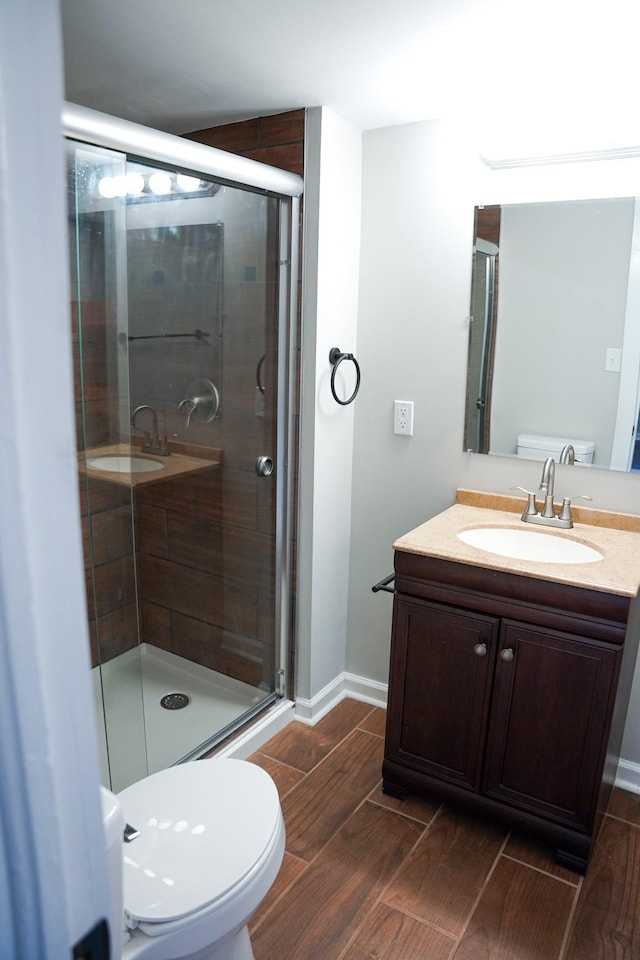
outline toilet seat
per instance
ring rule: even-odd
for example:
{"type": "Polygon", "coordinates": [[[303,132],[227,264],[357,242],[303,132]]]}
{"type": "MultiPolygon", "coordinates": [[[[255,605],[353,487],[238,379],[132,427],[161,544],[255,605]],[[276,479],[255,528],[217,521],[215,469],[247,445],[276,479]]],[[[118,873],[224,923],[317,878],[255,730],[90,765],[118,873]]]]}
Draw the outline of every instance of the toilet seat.
{"type": "Polygon", "coordinates": [[[218,906],[224,913],[224,904],[236,897],[243,886],[252,887],[252,877],[262,872],[265,864],[284,843],[284,832],[278,794],[272,779],[259,766],[240,760],[220,759],[188,762],[159,772],[126,788],[119,795],[126,822],[140,831],[140,835],[124,846],[124,905],[128,927],[141,929],[149,936],[168,934],[196,920],[198,914],[209,914],[218,906]]]}

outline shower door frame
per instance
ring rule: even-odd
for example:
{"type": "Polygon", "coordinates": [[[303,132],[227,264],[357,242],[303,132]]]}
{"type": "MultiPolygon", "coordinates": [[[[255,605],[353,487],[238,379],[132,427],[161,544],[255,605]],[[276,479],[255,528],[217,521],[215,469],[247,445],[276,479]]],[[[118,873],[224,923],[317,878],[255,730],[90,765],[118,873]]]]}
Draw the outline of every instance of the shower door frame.
{"type": "Polygon", "coordinates": [[[278,299],[278,368],[275,542],[275,619],[276,655],[274,686],[276,698],[286,698],[290,690],[289,668],[292,615],[291,604],[294,458],[295,448],[295,422],[299,225],[300,199],[303,192],[303,179],[298,175],[243,157],[67,102],[63,105],[62,120],[64,137],[74,141],[115,150],[131,158],[154,161],[192,173],[200,173],[232,187],[252,189],[280,200],[278,299]]]}

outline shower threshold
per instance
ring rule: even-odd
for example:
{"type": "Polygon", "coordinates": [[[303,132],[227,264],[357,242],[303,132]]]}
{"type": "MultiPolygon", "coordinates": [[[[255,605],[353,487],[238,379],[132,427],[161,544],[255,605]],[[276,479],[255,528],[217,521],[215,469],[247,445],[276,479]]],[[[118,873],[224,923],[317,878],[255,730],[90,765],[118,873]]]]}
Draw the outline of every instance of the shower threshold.
{"type": "Polygon", "coordinates": [[[147,775],[158,771],[206,749],[212,739],[247,715],[253,716],[263,702],[266,707],[273,699],[272,694],[143,642],[137,647],[92,670],[97,722],[101,782],[116,792],[147,775]],[[177,693],[185,695],[189,702],[182,709],[166,709],[160,704],[164,697],[177,693]]]}

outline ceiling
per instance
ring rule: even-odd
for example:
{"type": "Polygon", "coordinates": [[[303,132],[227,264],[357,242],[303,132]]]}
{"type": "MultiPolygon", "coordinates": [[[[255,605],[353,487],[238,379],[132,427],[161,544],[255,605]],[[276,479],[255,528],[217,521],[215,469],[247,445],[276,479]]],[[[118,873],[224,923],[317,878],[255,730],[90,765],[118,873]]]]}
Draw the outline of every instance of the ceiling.
{"type": "Polygon", "coordinates": [[[307,106],[325,105],[363,130],[455,114],[500,113],[506,119],[529,109],[541,112],[562,110],[609,111],[622,90],[635,90],[635,7],[631,0],[608,0],[604,20],[602,4],[591,0],[541,0],[525,6],[512,0],[335,0],[61,0],[67,100],[175,134],[307,106]]]}

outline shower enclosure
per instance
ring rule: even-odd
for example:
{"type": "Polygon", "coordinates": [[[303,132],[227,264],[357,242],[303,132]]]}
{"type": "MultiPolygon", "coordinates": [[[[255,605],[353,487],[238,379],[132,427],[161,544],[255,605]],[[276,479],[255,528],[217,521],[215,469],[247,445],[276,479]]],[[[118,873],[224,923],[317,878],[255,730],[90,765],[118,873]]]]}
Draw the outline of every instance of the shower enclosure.
{"type": "Polygon", "coordinates": [[[68,206],[79,474],[92,660],[103,782],[116,791],[158,769],[200,755],[287,693],[289,649],[294,397],[297,222],[301,180],[297,176],[67,104],[64,114],[68,180],[68,206]]]}

